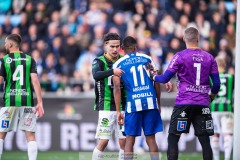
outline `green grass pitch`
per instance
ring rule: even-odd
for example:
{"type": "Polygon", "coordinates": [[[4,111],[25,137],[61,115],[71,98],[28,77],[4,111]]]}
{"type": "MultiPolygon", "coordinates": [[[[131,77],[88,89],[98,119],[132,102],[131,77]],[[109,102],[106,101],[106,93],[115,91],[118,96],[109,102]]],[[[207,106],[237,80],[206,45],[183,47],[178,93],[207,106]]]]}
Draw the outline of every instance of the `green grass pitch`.
{"type": "MultiPolygon", "coordinates": [[[[38,155],[38,160],[91,160],[91,158],[92,152],[39,152],[38,155]]],[[[28,160],[27,153],[28,152],[11,152],[5,151],[2,156],[2,160],[28,160]]],[[[180,153],[179,156],[179,160],[198,160],[202,159],[202,157],[201,153],[180,153]]],[[[114,152],[109,152],[107,153],[108,157],[105,157],[104,160],[117,160],[118,158],[116,157],[118,153],[114,152]]],[[[135,155],[135,159],[133,160],[148,160],[150,159],[148,153],[146,153],[142,155],[135,155]]],[[[166,160],[166,153],[162,153],[161,156],[161,160],[166,160]]],[[[221,155],[221,159],[223,159],[223,155],[221,155]]]]}

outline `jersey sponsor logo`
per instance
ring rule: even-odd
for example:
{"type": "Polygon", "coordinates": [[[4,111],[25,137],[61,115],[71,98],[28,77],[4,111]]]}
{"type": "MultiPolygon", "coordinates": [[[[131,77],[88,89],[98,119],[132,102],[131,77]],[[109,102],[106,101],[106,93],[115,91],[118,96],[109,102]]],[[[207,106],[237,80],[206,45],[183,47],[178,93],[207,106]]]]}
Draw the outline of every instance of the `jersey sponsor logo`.
{"type": "Polygon", "coordinates": [[[32,118],[25,118],[24,121],[24,126],[31,126],[32,122],[32,118]]]}
{"type": "Polygon", "coordinates": [[[186,87],[186,91],[194,92],[203,93],[208,93],[210,89],[209,88],[209,87],[201,85],[191,85],[186,87]]]}
{"type": "Polygon", "coordinates": [[[146,58],[140,57],[132,57],[134,58],[130,58],[126,59],[126,61],[122,64],[125,65],[129,65],[144,62],[142,63],[146,63],[148,60],[146,58]]]}
{"type": "Polygon", "coordinates": [[[33,113],[33,109],[31,108],[24,108],[24,113],[33,113]]]}
{"type": "Polygon", "coordinates": [[[107,127],[109,124],[109,119],[107,118],[103,118],[101,122],[101,127],[107,127]]]}
{"type": "Polygon", "coordinates": [[[180,114],[182,118],[183,117],[184,117],[188,114],[184,111],[180,114]]]}
{"type": "Polygon", "coordinates": [[[213,121],[212,120],[208,120],[207,122],[206,120],[206,129],[213,129],[213,121]]]}
{"type": "Polygon", "coordinates": [[[18,95],[21,95],[28,96],[29,94],[30,93],[25,90],[27,89],[10,89],[10,92],[6,94],[12,96],[18,95]]]}
{"type": "Polygon", "coordinates": [[[1,128],[9,128],[9,120],[2,120],[2,123],[1,128]]]}
{"type": "Polygon", "coordinates": [[[144,93],[136,94],[132,95],[132,99],[140,98],[145,97],[152,97],[153,96],[151,92],[147,92],[149,93],[144,93]]]}
{"type": "Polygon", "coordinates": [[[211,113],[209,108],[202,108],[202,114],[210,114],[211,113]]]}
{"type": "Polygon", "coordinates": [[[179,56],[180,55],[176,55],[173,59],[170,64],[170,68],[173,68],[173,66],[175,62],[179,56]]]}
{"type": "Polygon", "coordinates": [[[6,63],[11,63],[13,61],[22,61],[20,60],[28,61],[30,59],[24,58],[14,58],[14,59],[10,57],[9,56],[6,60],[6,63]]]}
{"type": "Polygon", "coordinates": [[[181,131],[186,130],[187,122],[188,121],[178,121],[177,128],[178,131],[181,131]]]}

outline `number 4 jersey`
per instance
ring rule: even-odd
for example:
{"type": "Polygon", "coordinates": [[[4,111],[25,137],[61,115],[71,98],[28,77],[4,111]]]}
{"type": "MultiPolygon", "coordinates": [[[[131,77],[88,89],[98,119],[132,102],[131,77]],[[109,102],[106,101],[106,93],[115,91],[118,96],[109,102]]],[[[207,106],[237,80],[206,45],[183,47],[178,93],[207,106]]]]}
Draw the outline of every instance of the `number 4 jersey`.
{"type": "Polygon", "coordinates": [[[150,57],[144,54],[138,53],[133,52],[133,53],[126,55],[118,60],[118,61],[114,63],[113,68],[118,68],[120,67],[124,72],[121,77],[125,85],[127,94],[127,101],[125,111],[129,112],[128,113],[152,109],[156,109],[158,108],[157,103],[156,93],[154,87],[153,82],[148,76],[146,72],[144,71],[143,66],[148,62],[153,63],[150,57]]]}
{"type": "Polygon", "coordinates": [[[176,106],[187,105],[192,105],[209,106],[210,101],[209,100],[210,82],[209,78],[211,74],[218,74],[218,71],[217,64],[213,56],[207,52],[204,51],[198,48],[194,48],[196,49],[186,49],[182,51],[175,54],[169,65],[167,70],[171,71],[169,72],[177,73],[178,82],[177,83],[178,91],[176,99],[176,106]]]}
{"type": "Polygon", "coordinates": [[[3,77],[5,82],[4,87],[4,97],[3,95],[4,106],[8,107],[9,106],[13,107],[18,106],[32,106],[34,105],[33,100],[33,89],[31,83],[31,73],[37,73],[36,67],[36,63],[31,56],[19,52],[15,52],[5,55],[0,61],[0,76],[2,76],[3,77]]]}

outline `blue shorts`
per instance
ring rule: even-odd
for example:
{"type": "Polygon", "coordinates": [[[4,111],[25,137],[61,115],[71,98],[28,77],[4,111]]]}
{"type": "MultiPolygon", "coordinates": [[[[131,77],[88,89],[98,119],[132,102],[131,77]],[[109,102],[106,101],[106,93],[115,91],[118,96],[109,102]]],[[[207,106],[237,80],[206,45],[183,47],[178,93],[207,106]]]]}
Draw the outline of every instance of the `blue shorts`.
{"type": "Polygon", "coordinates": [[[124,134],[130,136],[141,136],[141,132],[143,128],[144,134],[145,136],[155,134],[155,133],[163,131],[163,127],[161,117],[158,109],[150,109],[152,110],[147,110],[136,112],[129,113],[125,112],[124,130],[124,134]]]}

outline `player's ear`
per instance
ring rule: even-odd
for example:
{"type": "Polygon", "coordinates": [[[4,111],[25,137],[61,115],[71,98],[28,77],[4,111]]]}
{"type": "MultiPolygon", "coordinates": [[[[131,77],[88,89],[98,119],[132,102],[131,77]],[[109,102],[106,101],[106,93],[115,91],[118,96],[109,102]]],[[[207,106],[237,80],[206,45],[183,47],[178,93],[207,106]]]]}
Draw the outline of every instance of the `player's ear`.
{"type": "Polygon", "coordinates": [[[186,42],[185,39],[184,35],[183,37],[183,41],[186,42]]]}

